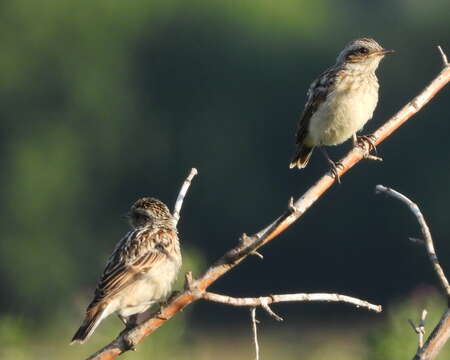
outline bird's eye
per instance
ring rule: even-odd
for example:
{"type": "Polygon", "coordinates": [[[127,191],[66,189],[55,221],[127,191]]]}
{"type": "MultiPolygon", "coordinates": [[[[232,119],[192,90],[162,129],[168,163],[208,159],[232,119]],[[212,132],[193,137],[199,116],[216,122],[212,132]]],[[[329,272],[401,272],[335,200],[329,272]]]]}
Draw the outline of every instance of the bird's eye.
{"type": "Polygon", "coordinates": [[[139,222],[147,222],[149,219],[150,218],[146,215],[141,213],[137,213],[139,214],[135,214],[135,220],[139,222]]]}
{"type": "Polygon", "coordinates": [[[366,54],[370,51],[365,47],[360,47],[356,52],[360,54],[366,54]]]}

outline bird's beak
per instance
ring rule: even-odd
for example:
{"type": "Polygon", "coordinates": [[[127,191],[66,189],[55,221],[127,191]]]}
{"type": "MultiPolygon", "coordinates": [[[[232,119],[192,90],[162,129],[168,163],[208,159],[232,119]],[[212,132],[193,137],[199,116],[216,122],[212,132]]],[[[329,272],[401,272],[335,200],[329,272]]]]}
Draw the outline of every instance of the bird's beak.
{"type": "Polygon", "coordinates": [[[121,216],[123,217],[121,218],[128,219],[131,217],[131,213],[129,212],[125,213],[121,216]]]}
{"type": "Polygon", "coordinates": [[[394,50],[388,50],[385,49],[375,52],[375,54],[380,56],[384,56],[388,54],[391,54],[395,52],[394,50]]]}

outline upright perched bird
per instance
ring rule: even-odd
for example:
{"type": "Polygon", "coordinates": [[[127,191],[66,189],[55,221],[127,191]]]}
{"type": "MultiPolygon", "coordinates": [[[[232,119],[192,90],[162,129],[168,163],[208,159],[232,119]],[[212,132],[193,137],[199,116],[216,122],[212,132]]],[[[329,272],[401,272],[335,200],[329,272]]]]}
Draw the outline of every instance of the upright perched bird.
{"type": "MultiPolygon", "coordinates": [[[[303,168],[307,165],[313,150],[316,146],[320,147],[331,166],[331,170],[338,180],[336,164],[330,159],[326,151],[322,146],[338,145],[353,136],[354,146],[358,141],[356,134],[372,116],[378,101],[378,81],[375,72],[380,62],[386,54],[392,53],[392,50],[385,50],[375,40],[368,38],[360,38],[351,42],[341,51],[334,66],[330,68],[318,77],[311,85],[308,91],[306,104],[299,121],[296,136],[296,151],[289,168],[303,168]]],[[[370,137],[361,137],[360,141],[370,141],[370,137]]]]}
{"type": "Polygon", "coordinates": [[[87,308],[85,318],[81,326],[73,337],[72,343],[83,343],[93,332],[102,320],[111,314],[116,312],[127,327],[136,321],[136,315],[145,311],[153,304],[161,300],[170,292],[172,285],[181,266],[182,261],[175,220],[164,203],[154,198],[145,197],[136,201],[130,209],[129,217],[132,228],[118,244],[111,255],[95,291],[94,298],[87,308]]]}

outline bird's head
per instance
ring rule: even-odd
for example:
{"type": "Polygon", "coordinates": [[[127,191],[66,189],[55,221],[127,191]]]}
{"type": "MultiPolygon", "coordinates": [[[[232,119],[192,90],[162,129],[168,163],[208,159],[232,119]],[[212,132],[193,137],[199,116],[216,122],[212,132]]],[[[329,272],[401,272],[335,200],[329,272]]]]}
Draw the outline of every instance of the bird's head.
{"type": "Polygon", "coordinates": [[[173,218],[168,207],[164,203],[157,199],[149,197],[144,197],[137,200],[132,206],[128,215],[129,220],[132,226],[136,228],[152,224],[152,223],[161,221],[162,222],[171,222],[173,218]]]}
{"type": "Polygon", "coordinates": [[[383,57],[394,52],[393,50],[386,50],[374,40],[370,38],[359,38],[352,41],[342,50],[337,59],[337,64],[344,64],[350,68],[370,71],[375,71],[383,57]]]}

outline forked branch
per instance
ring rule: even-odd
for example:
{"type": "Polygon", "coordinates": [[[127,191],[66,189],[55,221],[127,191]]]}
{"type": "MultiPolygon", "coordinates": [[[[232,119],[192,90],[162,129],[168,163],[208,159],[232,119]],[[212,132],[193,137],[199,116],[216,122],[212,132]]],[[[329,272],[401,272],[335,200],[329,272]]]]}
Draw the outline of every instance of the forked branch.
{"type": "Polygon", "coordinates": [[[319,293],[305,293],[287,294],[273,295],[251,298],[253,297],[237,298],[205,291],[202,295],[203,299],[224,304],[241,307],[261,307],[279,322],[282,318],[272,312],[268,306],[271,304],[286,302],[339,302],[351,304],[359,308],[360,307],[376,312],[382,312],[382,307],[357,298],[339,294],[319,293]]]}
{"type": "Polygon", "coordinates": [[[401,201],[406,204],[414,215],[415,215],[420,226],[429,259],[433,266],[436,274],[440,282],[442,288],[448,298],[450,298],[450,287],[449,283],[439,262],[435,250],[431,233],[423,215],[418,206],[408,198],[404,195],[396,191],[391,188],[386,187],[382,185],[376,185],[376,193],[382,193],[388,195],[397,199],[401,201]]]}
{"type": "MultiPolygon", "coordinates": [[[[334,183],[334,179],[326,173],[296,201],[292,201],[285,212],[269,225],[252,236],[247,236],[246,240],[241,242],[219,259],[202,275],[191,283],[187,289],[171,299],[159,312],[138,326],[123,332],[111,343],[88,358],[98,360],[114,359],[122,353],[128,350],[130,345],[136,345],[162,325],[173,316],[191,303],[201,298],[201,294],[213,283],[251,254],[255,254],[257,249],[269,242],[285,230],[302,216],[334,183]]],[[[432,99],[450,80],[450,67],[443,59],[445,66],[437,76],[428,86],[376,131],[373,135],[375,140],[373,144],[378,145],[388,137],[432,99]]],[[[338,170],[338,175],[341,177],[363,158],[365,153],[364,149],[357,147],[351,150],[341,161],[343,168],[338,170]]]]}
{"type": "Polygon", "coordinates": [[[418,351],[422,348],[424,344],[425,328],[425,322],[427,315],[427,311],[425,308],[422,312],[419,322],[417,326],[414,323],[411,319],[407,319],[413,329],[416,333],[418,336],[418,351]]]}
{"type": "MultiPolygon", "coordinates": [[[[417,327],[410,321],[411,325],[419,337],[419,344],[418,349],[413,359],[416,360],[434,360],[450,337],[450,309],[447,309],[425,343],[423,342],[425,331],[425,324],[426,311],[424,310],[420,321],[417,327]]],[[[399,200],[406,204],[416,217],[422,232],[424,238],[424,242],[428,257],[440,282],[442,288],[448,300],[450,300],[450,289],[448,281],[442,268],[438,260],[435,250],[431,233],[423,215],[417,205],[404,195],[392,189],[381,185],[376,185],[376,193],[382,193],[399,200]]]]}
{"type": "Polygon", "coordinates": [[[339,294],[319,293],[303,293],[291,294],[273,295],[250,298],[252,297],[238,298],[205,291],[202,294],[202,298],[205,300],[238,307],[250,307],[251,320],[253,336],[253,341],[255,349],[255,359],[258,360],[260,351],[257,333],[257,325],[259,322],[256,318],[256,308],[259,307],[263,308],[271,317],[278,321],[283,321],[284,319],[273,311],[269,305],[274,303],[291,302],[338,302],[347,303],[370,310],[377,312],[381,312],[383,308],[379,305],[375,305],[363,300],[348,296],[339,294]]]}

